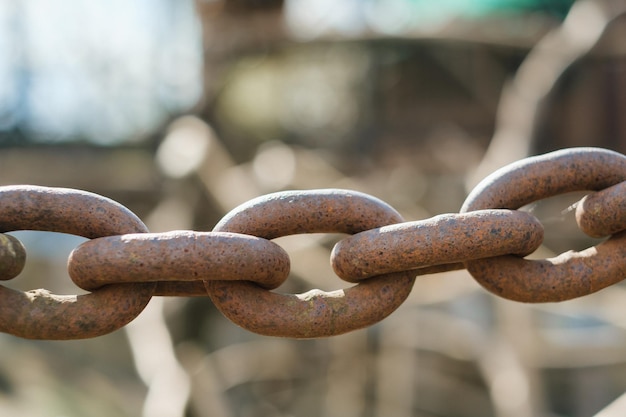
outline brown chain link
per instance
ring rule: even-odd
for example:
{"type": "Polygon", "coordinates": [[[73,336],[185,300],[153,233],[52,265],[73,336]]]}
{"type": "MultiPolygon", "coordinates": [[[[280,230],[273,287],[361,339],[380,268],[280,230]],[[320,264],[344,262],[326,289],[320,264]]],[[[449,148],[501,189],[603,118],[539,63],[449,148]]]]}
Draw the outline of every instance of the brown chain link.
{"type": "MultiPolygon", "coordinates": [[[[0,286],[0,331],[27,338],[42,339],[72,339],[93,337],[105,334],[120,328],[135,318],[145,307],[153,294],[155,284],[131,283],[106,286],[90,294],[74,296],[55,295],[46,290],[19,291],[0,286]]],[[[91,238],[129,233],[147,232],[146,226],[131,212],[120,204],[99,195],[77,190],[31,186],[0,187],[0,231],[33,230],[60,232],[91,238]]]]}
{"type": "Polygon", "coordinates": [[[70,276],[77,285],[85,290],[92,291],[105,285],[123,282],[157,282],[157,287],[154,295],[167,295],[206,296],[203,280],[235,280],[246,277],[266,289],[275,289],[286,280],[289,272],[289,258],[286,252],[273,242],[253,236],[231,233],[179,231],[164,233],[131,234],[94,239],[83,244],[73,251],[69,258],[68,267],[70,276]]]}
{"type": "Polygon", "coordinates": [[[408,222],[368,230],[344,239],[336,244],[331,255],[332,265],[338,276],[350,282],[357,282],[375,275],[417,269],[417,275],[432,270],[420,271],[418,268],[449,264],[462,267],[464,261],[508,254],[525,256],[533,252],[540,246],[543,239],[543,227],[535,217],[524,212],[507,210],[484,210],[470,213],[440,215],[422,221],[408,222]]]}
{"type": "MultiPolygon", "coordinates": [[[[491,292],[508,299],[526,302],[540,302],[561,301],[590,294],[624,279],[626,271],[624,261],[626,254],[626,234],[618,233],[602,244],[580,252],[570,251],[551,259],[527,260],[513,255],[474,260],[466,263],[468,270],[477,281],[491,292]]],[[[461,212],[493,208],[517,209],[532,202],[572,191],[591,190],[601,190],[626,180],[626,157],[616,152],[592,148],[576,148],[553,152],[545,155],[527,158],[502,168],[486,178],[474,188],[462,206],[461,212]]],[[[603,217],[607,224],[600,234],[604,235],[607,230],[618,231],[619,223],[603,217]]],[[[586,213],[585,208],[594,204],[577,204],[582,207],[581,215],[586,213]]]]}
{"type": "MultiPolygon", "coordinates": [[[[209,296],[221,312],[234,322],[251,331],[267,335],[307,338],[336,335],[371,325],[383,319],[396,309],[408,297],[416,275],[408,272],[393,274],[379,275],[348,289],[330,292],[315,290],[299,295],[276,294],[262,289],[249,282],[210,281],[205,283],[209,296]]],[[[213,230],[245,233],[270,239],[300,233],[345,233],[352,234],[384,225],[401,222],[402,216],[384,202],[363,193],[341,190],[313,190],[276,193],[261,197],[244,204],[230,212],[213,230]]]]}
{"type": "Polygon", "coordinates": [[[589,236],[600,238],[613,234],[626,229],[626,182],[622,182],[605,189],[585,196],[578,204],[576,210],[576,218],[579,228],[589,236]]]}
{"type": "Polygon", "coordinates": [[[9,280],[18,276],[22,271],[25,265],[26,257],[26,251],[22,243],[15,237],[10,235],[0,234],[0,280],[9,280]]]}
{"type": "MultiPolygon", "coordinates": [[[[22,292],[0,286],[0,331],[27,338],[48,339],[73,339],[99,336],[122,327],[138,315],[153,295],[208,296],[223,314],[242,327],[259,334],[303,338],[330,336],[373,325],[393,312],[409,295],[417,275],[466,268],[482,286],[501,297],[526,302],[560,301],[592,293],[626,278],[626,191],[626,156],[599,148],[572,148],[518,161],[493,173],[472,190],[458,214],[444,214],[425,220],[406,222],[391,206],[367,194],[345,190],[286,191],[263,196],[243,204],[226,215],[211,232],[178,231],[152,234],[130,210],[107,198],[79,190],[30,186],[0,187],[0,232],[39,230],[69,233],[92,239],[75,248],[68,260],[68,271],[74,283],[91,293],[77,296],[57,296],[45,290],[22,292]],[[333,247],[330,264],[341,279],[358,284],[343,290],[328,292],[313,290],[303,294],[281,294],[271,291],[283,283],[289,274],[289,256],[270,239],[300,233],[350,233],[333,247]],[[606,242],[580,252],[570,251],[551,259],[529,260],[522,258],[536,250],[543,240],[543,227],[533,215],[518,209],[532,202],[567,192],[582,190],[594,191],[577,203],[576,216],[580,229],[592,237],[611,236],[606,242]]],[[[25,263],[25,249],[16,237],[0,234],[0,280],[10,280],[19,274],[25,263]]]]}

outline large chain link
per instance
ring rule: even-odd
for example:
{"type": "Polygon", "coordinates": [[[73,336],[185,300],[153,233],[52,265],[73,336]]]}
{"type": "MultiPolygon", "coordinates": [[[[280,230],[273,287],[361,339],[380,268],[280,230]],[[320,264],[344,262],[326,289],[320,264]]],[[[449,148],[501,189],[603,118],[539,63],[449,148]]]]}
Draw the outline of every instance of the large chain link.
{"type": "MultiPolygon", "coordinates": [[[[129,283],[106,286],[86,295],[72,296],[55,295],[46,290],[19,291],[0,286],[0,331],[27,338],[46,339],[72,339],[93,337],[105,334],[120,328],[135,318],[146,306],[154,292],[155,284],[129,283]]],[[[21,230],[36,230],[66,233],[90,238],[148,231],[144,223],[126,208],[112,200],[95,194],[71,189],[28,186],[0,187],[0,228],[2,232],[21,230]]],[[[10,280],[12,273],[1,278],[10,280]]],[[[16,251],[16,259],[21,258],[20,252],[16,251]]]]}
{"type": "MultiPolygon", "coordinates": [[[[407,271],[393,274],[378,275],[351,288],[332,292],[316,290],[297,295],[286,295],[269,292],[249,282],[236,283],[221,281],[206,282],[207,291],[212,300],[223,313],[236,323],[252,331],[267,335],[286,336],[303,338],[336,335],[367,326],[379,321],[395,310],[408,297],[416,275],[407,271]]],[[[402,222],[402,217],[392,207],[374,197],[353,191],[335,190],[313,190],[307,191],[284,192],[261,197],[244,204],[231,212],[213,229],[253,234],[269,239],[299,233],[320,233],[331,232],[352,234],[384,225],[402,222]]]]}
{"type": "MultiPolygon", "coordinates": [[[[600,245],[580,252],[570,251],[551,259],[529,260],[514,256],[506,256],[475,260],[467,262],[467,269],[478,282],[493,293],[509,299],[527,302],[561,301],[589,294],[625,279],[626,234],[617,233],[600,245]]],[[[461,208],[461,212],[493,208],[517,209],[532,202],[568,192],[590,190],[601,190],[626,180],[626,157],[618,153],[606,150],[589,148],[563,150],[522,160],[504,167],[487,177],[472,190],[461,208]]],[[[595,229],[593,222],[584,220],[598,217],[593,202],[599,200],[592,197],[591,203],[578,204],[578,216],[586,225],[583,229],[595,236],[606,236],[605,232],[622,230],[618,219],[601,216],[606,227],[595,229]]]]}
{"type": "MultiPolygon", "coordinates": [[[[626,278],[626,156],[599,148],[572,148],[518,161],[489,175],[469,194],[459,213],[440,215],[424,220],[405,222],[397,211],[377,198],[359,192],[335,189],[279,192],[254,199],[232,210],[209,232],[181,231],[149,234],[145,225],[130,210],[107,198],[80,190],[31,186],[0,186],[0,231],[37,230],[71,233],[91,239],[75,249],[67,260],[71,279],[89,294],[74,296],[60,296],[43,289],[23,292],[0,286],[0,331],[27,338],[44,339],[73,339],[100,336],[124,326],[139,314],[153,295],[208,296],[224,315],[245,329],[265,335],[305,338],[331,336],[372,325],[390,315],[408,297],[417,275],[464,268],[486,289],[499,296],[523,302],[559,301],[587,295],[626,278]],[[344,290],[326,292],[316,289],[302,294],[281,294],[271,291],[286,281],[290,266],[289,256],[271,239],[299,233],[349,233],[334,246],[330,263],[340,279],[357,284],[344,290]],[[580,252],[570,251],[550,259],[533,260],[523,259],[542,245],[543,226],[532,214],[518,210],[529,203],[571,191],[593,191],[576,204],[576,217],[579,228],[592,237],[611,236],[601,244],[580,252]]],[[[9,280],[20,274],[25,262],[25,249],[14,236],[0,234],[0,279],[9,280]]]]}

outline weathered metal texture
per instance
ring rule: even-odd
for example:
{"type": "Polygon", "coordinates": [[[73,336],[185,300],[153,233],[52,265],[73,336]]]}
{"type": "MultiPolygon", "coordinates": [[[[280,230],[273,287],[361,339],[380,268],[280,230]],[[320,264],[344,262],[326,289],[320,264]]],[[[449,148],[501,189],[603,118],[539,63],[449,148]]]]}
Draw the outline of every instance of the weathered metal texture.
{"type": "MultiPolygon", "coordinates": [[[[545,302],[560,301],[590,294],[626,278],[624,264],[624,234],[620,233],[601,244],[581,252],[570,251],[553,258],[542,260],[528,260],[515,256],[504,256],[466,262],[467,269],[480,284],[490,291],[505,298],[526,302],[545,302]]],[[[572,148],[525,159],[502,168],[486,178],[470,193],[461,210],[465,212],[490,208],[516,209],[535,201],[567,192],[586,190],[601,190],[626,180],[626,157],[618,153],[598,148],[572,148]]]]}
{"type": "MultiPolygon", "coordinates": [[[[98,238],[83,243],[71,253],[68,264],[69,273],[74,282],[81,288],[92,291],[105,285],[117,283],[139,282],[175,281],[176,283],[161,286],[175,292],[177,286],[185,294],[190,294],[183,284],[190,284],[192,288],[200,285],[202,294],[206,296],[202,280],[250,280],[267,289],[275,289],[285,281],[289,273],[289,258],[286,252],[278,245],[268,240],[252,236],[232,233],[217,232],[173,231],[165,233],[131,234],[98,238]]],[[[176,292],[166,295],[178,295],[176,292]]]]}
{"type": "Polygon", "coordinates": [[[334,270],[338,276],[347,281],[356,282],[376,275],[418,269],[416,273],[420,274],[420,268],[509,254],[524,256],[533,252],[541,245],[543,238],[543,226],[535,217],[524,212],[508,210],[481,210],[476,212],[457,214],[444,214],[424,220],[391,225],[365,231],[346,238],[337,243],[332,251],[331,262],[334,270]]]}
{"type": "Polygon", "coordinates": [[[614,234],[621,231],[626,230],[626,182],[622,182],[613,186],[597,192],[589,194],[577,203],[576,210],[576,220],[580,229],[589,236],[598,238],[614,234]]]}
{"type": "Polygon", "coordinates": [[[188,297],[206,297],[207,293],[203,281],[190,281],[186,282],[166,281],[157,281],[153,296],[165,296],[188,297]]]}
{"type": "Polygon", "coordinates": [[[96,194],[73,189],[24,185],[0,187],[0,232],[23,230],[54,231],[76,235],[91,239],[99,237],[128,233],[138,233],[147,232],[147,228],[137,216],[118,202],[96,194]],[[119,232],[125,230],[129,232],[119,232]]]}
{"type": "Polygon", "coordinates": [[[626,256],[626,233],[618,233],[600,245],[581,251],[569,251],[555,257],[541,260],[527,260],[513,256],[505,256],[468,262],[468,270],[480,284],[495,294],[513,300],[525,302],[550,302],[563,301],[591,294],[616,283],[626,278],[626,267],[624,263],[626,256]]]}
{"type": "MultiPolygon", "coordinates": [[[[76,296],[65,296],[55,295],[46,290],[35,290],[27,292],[11,290],[0,286],[0,331],[31,339],[78,339],[99,336],[113,331],[125,325],[137,316],[150,300],[155,284],[129,284],[111,285],[89,294],[76,296]]],[[[132,212],[112,200],[88,192],[68,189],[33,186],[9,186],[0,188],[0,231],[29,230],[41,230],[73,234],[89,238],[129,233],[147,232],[147,228],[132,212]]]]}
{"type": "Polygon", "coordinates": [[[26,252],[22,243],[14,236],[4,234],[0,234],[0,280],[9,280],[19,275],[25,266],[26,256],[26,252]]]}
{"type": "MultiPolygon", "coordinates": [[[[408,297],[416,276],[411,271],[373,277],[350,288],[329,292],[313,290],[303,294],[280,294],[268,291],[251,282],[205,281],[207,292],[219,310],[236,324],[259,334],[299,338],[310,338],[337,335],[368,326],[381,320],[393,312],[408,297]]],[[[389,224],[401,222],[402,218],[394,209],[378,199],[359,192],[340,190],[312,190],[275,193],[255,199],[233,210],[220,221],[214,230],[249,234],[269,239],[299,233],[355,233],[389,224]]]]}

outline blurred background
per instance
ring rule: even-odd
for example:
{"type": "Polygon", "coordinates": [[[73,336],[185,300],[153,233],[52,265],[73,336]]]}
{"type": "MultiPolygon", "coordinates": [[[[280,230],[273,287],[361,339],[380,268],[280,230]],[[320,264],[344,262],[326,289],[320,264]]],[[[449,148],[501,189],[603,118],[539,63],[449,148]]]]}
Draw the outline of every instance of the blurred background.
{"type": "MultiPolygon", "coordinates": [[[[225,213],[251,198],[286,189],[347,188],[368,193],[387,201],[411,221],[458,210],[469,191],[482,177],[511,161],[565,147],[594,145],[626,153],[626,2],[622,0],[445,0],[434,2],[419,0],[154,0],[150,1],[2,0],[0,8],[0,185],[31,184],[85,189],[115,199],[134,211],[153,232],[186,229],[209,231],[225,213]]],[[[409,298],[392,316],[370,328],[328,339],[292,340],[257,336],[232,324],[217,311],[208,298],[154,298],[144,312],[126,328],[97,339],[65,342],[31,341],[0,334],[0,415],[32,417],[279,417],[549,417],[618,416],[605,407],[626,391],[625,287],[617,285],[590,296],[558,304],[526,305],[498,299],[480,288],[464,270],[419,277],[409,298]]],[[[24,290],[43,287],[59,293],[77,294],[66,272],[67,256],[83,239],[59,233],[14,232],[27,246],[28,263],[21,276],[5,285],[24,290]]],[[[333,275],[328,258],[337,236],[305,235],[277,239],[292,258],[292,274],[280,291],[333,290],[345,285],[333,275]]],[[[584,194],[573,193],[529,206],[546,227],[546,242],[534,256],[545,257],[598,243],[578,232],[570,206],[584,194]]]]}

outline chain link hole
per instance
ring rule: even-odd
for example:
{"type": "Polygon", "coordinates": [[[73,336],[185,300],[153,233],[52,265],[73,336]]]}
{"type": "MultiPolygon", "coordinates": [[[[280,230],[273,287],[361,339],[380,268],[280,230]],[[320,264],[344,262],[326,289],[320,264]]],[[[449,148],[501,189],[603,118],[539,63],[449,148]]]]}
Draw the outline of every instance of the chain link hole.
{"type": "Polygon", "coordinates": [[[284,236],[273,239],[273,242],[282,247],[288,254],[291,260],[291,271],[287,280],[279,287],[272,291],[279,293],[303,293],[315,288],[319,288],[325,291],[334,291],[348,288],[354,285],[337,278],[328,260],[333,246],[347,235],[343,234],[333,233],[310,233],[284,236]]]}
{"type": "Polygon", "coordinates": [[[23,244],[27,252],[26,264],[21,274],[16,278],[2,282],[1,285],[11,289],[25,291],[43,288],[55,294],[71,294],[80,295],[89,293],[74,285],[67,272],[66,262],[72,250],[89,239],[74,235],[56,232],[23,230],[5,233],[19,239],[23,244]]]}
{"type": "Polygon", "coordinates": [[[576,191],[545,198],[522,207],[519,209],[534,215],[544,227],[544,240],[542,246],[534,253],[526,257],[530,259],[539,259],[551,256],[571,250],[580,251],[603,242],[609,238],[592,238],[581,231],[577,225],[575,218],[576,204],[586,195],[591,193],[586,191],[576,191]],[[546,252],[552,252],[546,256],[546,252]]]}

